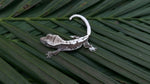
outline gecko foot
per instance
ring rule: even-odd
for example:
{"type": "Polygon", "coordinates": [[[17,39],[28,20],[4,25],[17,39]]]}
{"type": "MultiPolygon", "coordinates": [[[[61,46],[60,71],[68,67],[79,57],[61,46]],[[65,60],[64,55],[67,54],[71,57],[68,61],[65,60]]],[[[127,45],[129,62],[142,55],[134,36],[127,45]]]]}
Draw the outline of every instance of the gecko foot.
{"type": "Polygon", "coordinates": [[[90,46],[89,50],[92,52],[96,51],[97,48],[96,48],[92,46],[91,48],[90,46]]]}
{"type": "Polygon", "coordinates": [[[96,51],[97,48],[94,47],[90,44],[89,43],[88,41],[86,42],[82,45],[86,48],[87,48],[92,52],[96,51]]]}
{"type": "Polygon", "coordinates": [[[53,56],[53,52],[49,51],[48,52],[47,54],[46,52],[47,58],[51,58],[53,56]]]}
{"type": "Polygon", "coordinates": [[[47,55],[46,53],[47,57],[47,58],[51,58],[53,56],[58,54],[61,50],[62,49],[58,49],[54,51],[48,51],[47,55]]]}

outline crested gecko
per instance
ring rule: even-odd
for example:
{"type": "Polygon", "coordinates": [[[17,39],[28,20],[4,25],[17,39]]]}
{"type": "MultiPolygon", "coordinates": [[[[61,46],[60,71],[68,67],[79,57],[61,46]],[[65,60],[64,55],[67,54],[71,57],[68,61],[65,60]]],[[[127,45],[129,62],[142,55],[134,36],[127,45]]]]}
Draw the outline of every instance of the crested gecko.
{"type": "Polygon", "coordinates": [[[75,14],[73,15],[68,19],[71,20],[75,17],[81,18],[83,20],[87,27],[87,35],[86,35],[82,37],[77,36],[73,35],[75,36],[69,36],[73,39],[71,40],[66,40],[62,39],[59,35],[49,34],[48,33],[45,37],[41,37],[40,39],[41,43],[43,43],[45,46],[55,48],[58,50],[52,51],[48,51],[47,55],[46,53],[47,57],[48,58],[49,58],[54,55],[56,55],[61,51],[70,51],[78,49],[83,45],[84,47],[89,49],[91,51],[96,51],[96,48],[94,47],[90,44],[89,45],[88,39],[91,34],[91,27],[87,19],[83,16],[78,14],[75,14]]]}

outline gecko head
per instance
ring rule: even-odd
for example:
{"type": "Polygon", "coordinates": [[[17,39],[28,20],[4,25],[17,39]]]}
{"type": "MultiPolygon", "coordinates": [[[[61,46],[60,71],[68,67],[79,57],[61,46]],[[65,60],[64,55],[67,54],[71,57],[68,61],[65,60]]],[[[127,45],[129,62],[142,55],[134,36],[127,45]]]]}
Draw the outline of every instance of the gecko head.
{"type": "Polygon", "coordinates": [[[57,35],[48,34],[44,37],[41,37],[40,39],[41,43],[49,47],[50,46],[54,46],[61,41],[63,40],[57,35]]]}
{"type": "Polygon", "coordinates": [[[42,44],[47,44],[47,40],[46,37],[41,37],[40,40],[42,44]]]}
{"type": "Polygon", "coordinates": [[[51,34],[46,35],[48,36],[42,37],[40,39],[41,43],[45,45],[47,45],[50,39],[51,35],[51,34]]]}

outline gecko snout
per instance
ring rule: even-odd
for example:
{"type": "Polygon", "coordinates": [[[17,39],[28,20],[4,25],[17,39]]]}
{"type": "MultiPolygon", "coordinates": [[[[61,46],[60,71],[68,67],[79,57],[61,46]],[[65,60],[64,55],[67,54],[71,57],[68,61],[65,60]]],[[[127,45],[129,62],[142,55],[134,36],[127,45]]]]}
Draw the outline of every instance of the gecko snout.
{"type": "Polygon", "coordinates": [[[45,38],[41,37],[40,40],[41,41],[45,38]]]}
{"type": "Polygon", "coordinates": [[[46,42],[45,37],[41,37],[40,39],[41,43],[45,44],[46,42]]]}

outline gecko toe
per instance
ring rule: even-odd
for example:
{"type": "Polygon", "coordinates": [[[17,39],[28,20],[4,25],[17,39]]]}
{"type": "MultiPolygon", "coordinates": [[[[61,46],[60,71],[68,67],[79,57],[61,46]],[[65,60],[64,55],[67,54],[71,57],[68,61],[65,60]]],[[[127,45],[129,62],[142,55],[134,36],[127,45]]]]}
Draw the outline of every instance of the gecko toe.
{"type": "Polygon", "coordinates": [[[52,52],[48,52],[47,54],[46,52],[47,58],[51,58],[53,55],[53,53],[52,52]]]}
{"type": "Polygon", "coordinates": [[[51,58],[51,56],[47,56],[46,58],[51,58]]]}
{"type": "Polygon", "coordinates": [[[97,48],[93,47],[91,47],[88,49],[92,52],[96,51],[97,48]]]}

